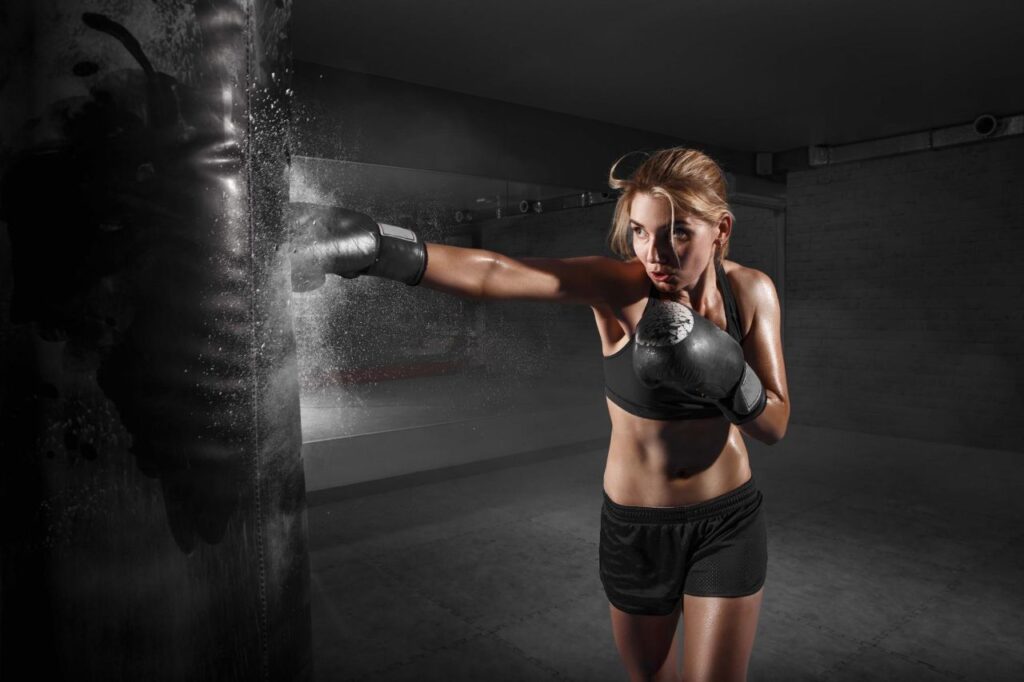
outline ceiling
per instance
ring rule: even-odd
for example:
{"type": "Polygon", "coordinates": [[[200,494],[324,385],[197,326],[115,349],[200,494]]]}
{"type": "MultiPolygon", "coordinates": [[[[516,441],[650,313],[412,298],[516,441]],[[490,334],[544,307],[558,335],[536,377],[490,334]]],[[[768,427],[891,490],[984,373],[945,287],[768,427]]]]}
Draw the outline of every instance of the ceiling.
{"type": "Polygon", "coordinates": [[[813,144],[837,144],[968,122],[985,112],[1000,116],[1024,112],[1024,3],[1020,0],[634,0],[628,3],[605,0],[447,0],[433,3],[411,0],[293,0],[293,50],[296,59],[564,113],[744,151],[780,151],[813,144]]]}

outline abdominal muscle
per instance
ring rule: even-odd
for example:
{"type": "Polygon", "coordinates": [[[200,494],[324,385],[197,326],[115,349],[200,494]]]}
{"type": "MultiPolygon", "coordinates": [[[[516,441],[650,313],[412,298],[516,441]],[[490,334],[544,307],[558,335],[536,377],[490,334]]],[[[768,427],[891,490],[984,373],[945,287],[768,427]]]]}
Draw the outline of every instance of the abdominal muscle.
{"type": "MultiPolygon", "coordinates": [[[[607,399],[612,428],[608,456],[604,476],[604,490],[612,501],[626,506],[675,507],[698,503],[726,493],[742,485],[751,478],[748,453],[740,431],[723,417],[671,421],[647,419],[629,413],[607,399]]],[[[647,304],[650,282],[641,266],[634,265],[637,269],[636,289],[627,292],[625,305],[599,304],[592,306],[602,343],[602,353],[606,358],[621,350],[633,334],[647,304]]],[[[750,321],[740,310],[744,329],[749,331],[750,321]]],[[[726,273],[736,267],[726,260],[726,273]]],[[[740,291],[738,284],[733,282],[734,291],[740,291]]]]}
{"type": "Polygon", "coordinates": [[[609,400],[608,407],[612,428],[608,455],[604,476],[604,490],[611,500],[621,505],[651,507],[675,507],[699,503],[726,493],[740,486],[751,478],[748,454],[739,429],[722,417],[667,421],[646,419],[630,414],[609,400]]]}

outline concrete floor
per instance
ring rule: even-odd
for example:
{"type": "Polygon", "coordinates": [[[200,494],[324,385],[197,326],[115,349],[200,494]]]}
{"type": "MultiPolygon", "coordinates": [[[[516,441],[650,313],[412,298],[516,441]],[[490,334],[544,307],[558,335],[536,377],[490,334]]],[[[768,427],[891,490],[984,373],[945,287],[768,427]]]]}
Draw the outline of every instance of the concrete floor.
{"type": "MultiPolygon", "coordinates": [[[[792,425],[784,442],[770,448],[748,440],[755,478],[763,491],[769,520],[769,572],[749,680],[1024,680],[1024,455],[792,425]]],[[[584,680],[590,682],[627,679],[612,641],[607,605],[596,570],[603,451],[589,448],[551,459],[315,506],[309,509],[315,668],[317,680],[584,680]]]]}

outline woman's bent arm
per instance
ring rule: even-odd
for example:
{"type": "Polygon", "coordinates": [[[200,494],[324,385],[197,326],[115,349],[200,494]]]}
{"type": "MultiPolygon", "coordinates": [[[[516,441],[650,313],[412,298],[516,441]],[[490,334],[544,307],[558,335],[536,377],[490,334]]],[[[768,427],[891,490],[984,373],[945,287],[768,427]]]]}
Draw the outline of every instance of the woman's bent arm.
{"type": "Polygon", "coordinates": [[[770,445],[778,442],[786,434],[790,413],[790,405],[781,338],[781,313],[779,300],[772,280],[762,273],[758,273],[753,289],[755,308],[751,329],[743,343],[744,354],[749,365],[756,371],[766,391],[767,402],[764,411],[754,420],[739,427],[747,435],[770,445]]]}

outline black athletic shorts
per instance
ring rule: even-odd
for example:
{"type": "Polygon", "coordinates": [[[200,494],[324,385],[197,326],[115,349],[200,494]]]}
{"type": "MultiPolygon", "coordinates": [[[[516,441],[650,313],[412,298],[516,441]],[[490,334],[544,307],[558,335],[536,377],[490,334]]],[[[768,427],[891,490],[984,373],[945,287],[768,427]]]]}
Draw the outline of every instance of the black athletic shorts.
{"type": "Polygon", "coordinates": [[[633,614],[667,615],[679,604],[684,593],[695,596],[744,596],[757,592],[763,585],[767,569],[766,522],[761,493],[751,479],[736,489],[707,501],[680,507],[659,508],[625,506],[614,503],[605,493],[602,511],[599,554],[600,576],[609,601],[620,610],[633,614]]]}

